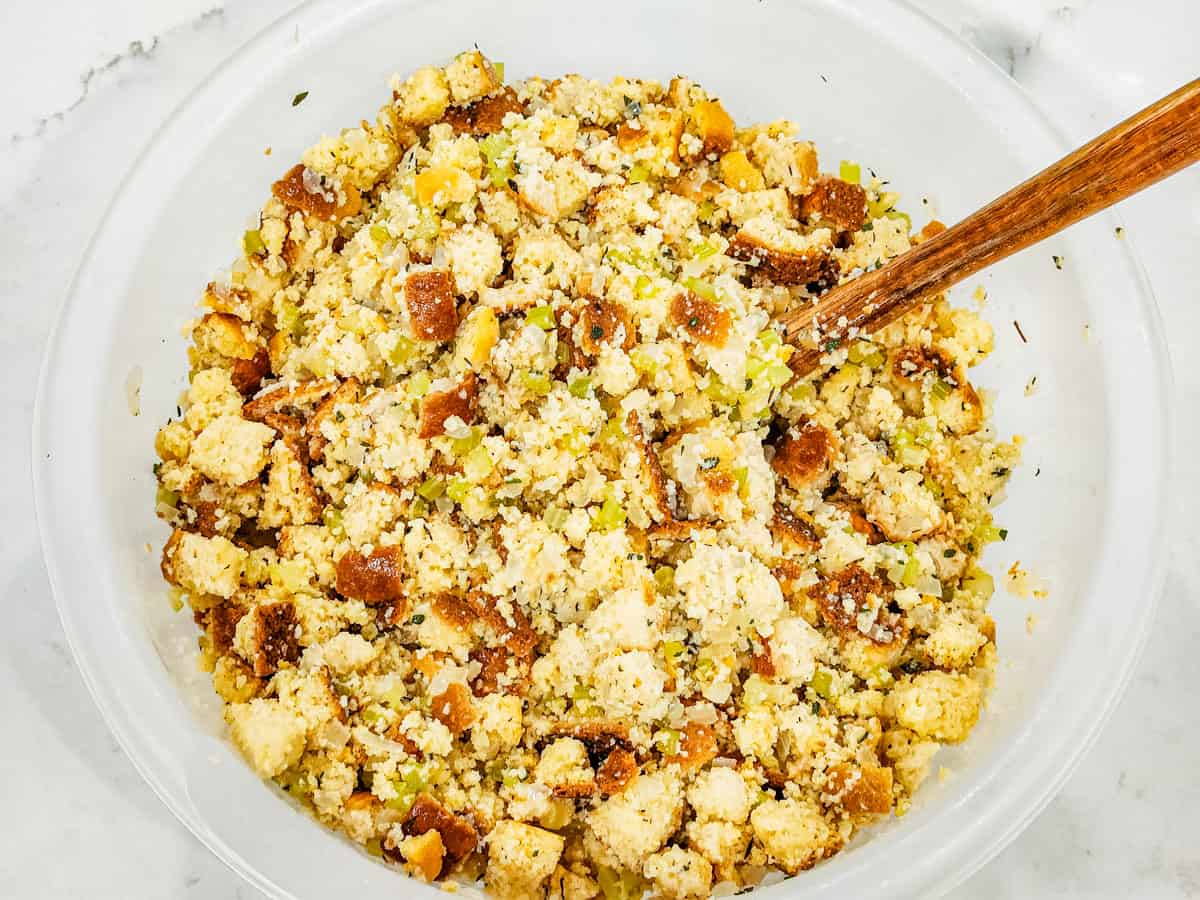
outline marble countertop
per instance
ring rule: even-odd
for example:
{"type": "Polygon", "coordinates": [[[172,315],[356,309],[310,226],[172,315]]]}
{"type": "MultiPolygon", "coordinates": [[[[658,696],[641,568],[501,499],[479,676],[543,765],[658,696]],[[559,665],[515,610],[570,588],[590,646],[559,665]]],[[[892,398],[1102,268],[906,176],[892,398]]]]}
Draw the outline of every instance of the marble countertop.
{"type": "MultiPolygon", "coordinates": [[[[158,123],[222,57],[293,5],[292,0],[6,0],[0,13],[0,80],[7,87],[0,115],[0,390],[7,413],[0,448],[0,591],[7,617],[0,633],[0,795],[7,812],[0,842],[0,897],[257,897],[188,833],[155,798],[107,731],[69,656],[51,597],[35,531],[29,468],[29,425],[42,346],[79,256],[127,165],[158,123]]],[[[1020,837],[951,896],[957,897],[1200,898],[1200,781],[1195,776],[1200,723],[1193,685],[1200,681],[1200,538],[1181,527],[1173,529],[1169,574],[1157,624],[1133,681],[1100,738],[1058,797],[1020,837]]],[[[1193,0],[1114,0],[915,0],[1002,65],[1072,136],[1082,139],[1196,75],[1200,6],[1193,0]]],[[[1174,521],[1184,523],[1187,504],[1199,497],[1200,375],[1190,366],[1193,336],[1200,330],[1200,171],[1193,170],[1126,203],[1121,212],[1154,284],[1176,367],[1176,480],[1174,521]]]]}

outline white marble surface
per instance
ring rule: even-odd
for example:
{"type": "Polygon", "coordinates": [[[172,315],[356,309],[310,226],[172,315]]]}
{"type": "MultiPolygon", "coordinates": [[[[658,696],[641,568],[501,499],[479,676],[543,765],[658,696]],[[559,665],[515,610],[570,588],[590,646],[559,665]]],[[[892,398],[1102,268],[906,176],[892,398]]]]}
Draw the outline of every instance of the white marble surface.
{"type": "MultiPolygon", "coordinates": [[[[79,256],[131,157],[198,79],[243,41],[293,5],[289,0],[18,0],[5,0],[0,16],[0,306],[0,396],[5,413],[0,454],[0,591],[6,615],[0,633],[0,800],[6,812],[0,831],[0,897],[249,897],[256,896],[179,825],[142,782],[94,710],[64,644],[38,548],[29,478],[29,423],[42,344],[79,256]]],[[[1159,620],[1133,682],[1100,739],[1059,796],[1021,837],[952,896],[959,898],[1056,897],[1200,898],[1200,781],[1195,776],[1200,723],[1193,685],[1200,681],[1200,539],[1177,527],[1159,620]]],[[[1005,0],[923,0],[917,4],[977,45],[1013,75],[1073,136],[1083,138],[1197,74],[1200,7],[1194,0],[1005,0]]],[[[1200,389],[1191,343],[1200,326],[1200,171],[1192,171],[1125,204],[1123,215],[1156,289],[1176,365],[1176,522],[1200,493],[1196,454],[1200,389]]]]}

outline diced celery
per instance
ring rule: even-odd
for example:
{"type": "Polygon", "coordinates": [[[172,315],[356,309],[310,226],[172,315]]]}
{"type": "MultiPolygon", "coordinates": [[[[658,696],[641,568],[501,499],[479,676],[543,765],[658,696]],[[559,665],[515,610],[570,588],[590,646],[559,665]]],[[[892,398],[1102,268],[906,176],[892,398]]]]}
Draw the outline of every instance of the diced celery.
{"type": "Polygon", "coordinates": [[[593,521],[594,527],[602,531],[609,531],[623,526],[626,519],[626,513],[622,506],[615,498],[610,497],[603,502],[593,521]]]}
{"type": "Polygon", "coordinates": [[[832,673],[826,669],[818,669],[814,674],[811,680],[810,685],[817,694],[823,698],[829,699],[833,696],[832,677],[832,673]]]}
{"type": "Polygon", "coordinates": [[[787,391],[788,396],[793,402],[800,403],[810,403],[816,401],[817,393],[815,386],[810,381],[800,381],[787,391]]]}
{"type": "Polygon", "coordinates": [[[652,738],[653,745],[663,754],[669,756],[674,756],[678,754],[679,750],[681,735],[679,731],[671,729],[664,729],[655,733],[652,738]]]}
{"type": "Polygon", "coordinates": [[[486,159],[489,178],[494,187],[502,187],[516,175],[511,152],[511,141],[508,135],[502,132],[498,132],[487,136],[479,141],[479,146],[486,159]]]}
{"type": "Polygon", "coordinates": [[[724,384],[717,376],[713,375],[710,379],[708,386],[704,389],[704,393],[712,400],[720,404],[730,406],[735,405],[738,400],[738,393],[732,388],[724,384]]]}
{"type": "Polygon", "coordinates": [[[625,870],[616,870],[602,865],[597,867],[597,878],[604,900],[637,900],[644,894],[644,887],[639,877],[635,873],[625,870]]]}
{"type": "Polygon", "coordinates": [[[505,65],[503,62],[493,62],[492,67],[497,81],[500,83],[504,83],[505,65]]]}
{"type": "Polygon", "coordinates": [[[560,506],[549,506],[545,511],[543,515],[543,521],[551,530],[560,531],[564,528],[569,518],[570,514],[568,510],[560,506]]]}
{"type": "Polygon", "coordinates": [[[698,212],[699,218],[704,219],[711,218],[717,209],[716,204],[710,200],[702,200],[698,207],[698,212]]]}
{"type": "Polygon", "coordinates": [[[653,297],[657,293],[657,289],[649,277],[645,275],[639,275],[636,280],[634,286],[634,292],[636,297],[640,299],[645,299],[653,297]]]}
{"type": "Polygon", "coordinates": [[[450,481],[446,488],[446,496],[457,504],[461,504],[467,499],[473,486],[468,480],[461,478],[457,478],[450,481]]]}
{"type": "Polygon", "coordinates": [[[966,578],[962,582],[961,589],[970,593],[982,600],[990,598],[994,592],[994,580],[990,574],[981,569],[973,567],[966,578]]]}
{"type": "Polygon", "coordinates": [[[440,479],[431,477],[425,480],[416,490],[417,494],[429,501],[433,501],[440,497],[445,493],[446,485],[444,481],[440,479]]]}
{"type": "Polygon", "coordinates": [[[427,371],[421,370],[412,375],[409,381],[409,385],[412,392],[417,398],[423,397],[430,389],[432,381],[427,371]]]}
{"type": "Polygon", "coordinates": [[[555,314],[552,307],[548,305],[542,305],[529,309],[526,313],[525,319],[527,324],[535,326],[545,331],[552,331],[556,326],[555,314]]]}
{"type": "Polygon", "coordinates": [[[912,224],[910,216],[901,211],[893,209],[886,212],[885,214],[887,218],[898,220],[905,222],[909,230],[911,230],[912,224]]]}
{"type": "Polygon", "coordinates": [[[654,572],[654,578],[658,592],[665,594],[673,593],[675,590],[675,571],[673,567],[667,566],[660,566],[654,572]]]}
{"type": "Polygon", "coordinates": [[[588,685],[580,683],[576,685],[572,691],[572,700],[576,702],[589,702],[593,700],[593,689],[588,685]]]}
{"type": "Polygon", "coordinates": [[[930,392],[931,397],[936,400],[943,400],[949,397],[953,392],[953,386],[943,379],[939,379],[931,385],[930,392]]]}
{"type": "Polygon", "coordinates": [[[915,584],[921,573],[920,565],[915,558],[910,556],[905,565],[903,570],[902,579],[903,584],[910,587],[915,584]]]}
{"type": "Polygon", "coordinates": [[[304,327],[299,308],[295,304],[285,301],[281,305],[277,323],[278,330],[290,334],[294,339],[298,339],[304,334],[304,327]]]}
{"type": "Polygon", "coordinates": [[[413,231],[413,238],[420,239],[430,240],[437,237],[441,230],[440,225],[435,216],[428,210],[422,210],[419,222],[415,227],[413,231]]]}
{"type": "Polygon", "coordinates": [[[399,678],[395,678],[394,683],[384,692],[380,698],[380,702],[390,708],[398,710],[402,708],[407,698],[407,693],[402,682],[399,678]]]}
{"type": "Polygon", "coordinates": [[[568,389],[572,396],[581,399],[586,398],[591,389],[591,378],[586,376],[578,376],[570,381],[568,385],[568,389]]]}
{"type": "Polygon", "coordinates": [[[632,165],[627,175],[627,180],[629,184],[638,183],[643,183],[649,180],[651,172],[648,166],[643,163],[639,162],[632,165]]]}
{"type": "Polygon", "coordinates": [[[749,379],[757,379],[767,369],[768,361],[756,356],[748,356],[746,363],[746,374],[749,379]]]}
{"type": "Polygon", "coordinates": [[[482,433],[479,428],[471,427],[467,436],[452,439],[451,444],[451,448],[453,453],[458,456],[464,456],[477,447],[482,442],[482,433]]]}
{"type": "Polygon", "coordinates": [[[714,303],[718,301],[718,293],[716,288],[710,283],[694,277],[688,277],[682,280],[683,286],[690,291],[695,294],[714,303]]]}
{"type": "Polygon", "coordinates": [[[881,665],[871,672],[867,680],[869,685],[874,688],[888,688],[893,684],[895,679],[890,670],[886,667],[881,665]]]}
{"type": "Polygon", "coordinates": [[[696,244],[692,246],[692,254],[697,259],[702,260],[712,256],[718,252],[718,248],[712,244],[705,241],[696,244]]]}
{"type": "Polygon", "coordinates": [[[340,537],[344,535],[343,518],[342,511],[333,506],[329,506],[323,511],[322,518],[324,523],[334,537],[340,537]]]}
{"type": "Polygon", "coordinates": [[[739,485],[739,493],[744,493],[748,483],[748,467],[744,466],[735,466],[732,471],[739,485]]]}
{"type": "Polygon", "coordinates": [[[397,337],[396,342],[389,354],[389,359],[393,365],[402,365],[412,360],[415,356],[417,352],[417,348],[414,342],[405,336],[401,335],[397,337]]]}
{"type": "Polygon", "coordinates": [[[418,496],[410,503],[409,514],[410,518],[424,518],[429,514],[430,508],[430,503],[423,498],[418,496]]]}
{"type": "Polygon", "coordinates": [[[535,394],[544,396],[550,393],[552,386],[552,382],[551,377],[543,373],[539,373],[524,371],[521,374],[521,380],[526,389],[535,394]]]}
{"type": "Polygon", "coordinates": [[[261,255],[266,253],[266,246],[259,229],[252,229],[246,231],[243,236],[242,246],[246,255],[261,255]]]}
{"type": "Polygon", "coordinates": [[[490,454],[485,446],[479,445],[467,454],[463,462],[463,473],[466,478],[475,483],[480,483],[491,473],[494,463],[490,454]]]}
{"type": "Polygon", "coordinates": [[[383,850],[381,838],[376,837],[372,837],[367,840],[364,846],[367,853],[371,856],[378,858],[383,857],[383,850]]]}
{"type": "Polygon", "coordinates": [[[642,345],[637,345],[629,351],[630,361],[638,371],[654,374],[659,368],[658,361],[654,358],[646,347],[642,345]]]}
{"type": "Polygon", "coordinates": [[[390,719],[383,707],[377,704],[370,704],[360,711],[360,717],[369,726],[374,726],[383,723],[388,722],[390,719]]]}
{"type": "Polygon", "coordinates": [[[774,329],[768,328],[760,332],[756,338],[761,346],[765,349],[770,349],[782,345],[782,340],[778,333],[774,329]]]}
{"type": "Polygon", "coordinates": [[[620,442],[627,438],[627,435],[620,419],[614,417],[607,422],[600,432],[599,436],[600,442],[620,442]]]}
{"type": "Polygon", "coordinates": [[[664,642],[663,648],[664,656],[670,660],[674,660],[683,655],[685,651],[685,644],[681,641],[671,640],[664,642]]]}
{"type": "Polygon", "coordinates": [[[177,508],[180,496],[179,493],[160,486],[157,490],[156,495],[156,503],[167,506],[173,509],[177,508]]]}
{"type": "Polygon", "coordinates": [[[766,379],[771,388],[780,388],[787,384],[792,378],[794,374],[790,368],[785,363],[779,362],[773,362],[765,373],[766,379]]]}
{"type": "Polygon", "coordinates": [[[386,226],[377,223],[370,226],[370,235],[375,242],[379,244],[385,244],[391,240],[391,235],[386,226]]]}
{"type": "Polygon", "coordinates": [[[843,160],[839,163],[839,178],[843,181],[854,184],[861,184],[861,168],[858,164],[843,160]]]}

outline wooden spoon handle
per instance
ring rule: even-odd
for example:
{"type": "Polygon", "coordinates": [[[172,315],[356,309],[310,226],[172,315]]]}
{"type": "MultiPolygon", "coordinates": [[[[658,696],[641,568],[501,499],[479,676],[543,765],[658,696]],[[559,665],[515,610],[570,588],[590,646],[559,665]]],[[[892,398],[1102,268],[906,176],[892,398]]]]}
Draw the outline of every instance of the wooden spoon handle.
{"type": "Polygon", "coordinates": [[[791,311],[781,318],[787,339],[801,344],[790,364],[802,376],[819,365],[821,355],[842,339],[871,334],[924,301],[983,268],[1033,244],[1129,196],[1200,159],[1200,82],[1197,78],[1083,146],[952,227],[936,235],[882,267],[832,289],[813,306],[791,311]]]}

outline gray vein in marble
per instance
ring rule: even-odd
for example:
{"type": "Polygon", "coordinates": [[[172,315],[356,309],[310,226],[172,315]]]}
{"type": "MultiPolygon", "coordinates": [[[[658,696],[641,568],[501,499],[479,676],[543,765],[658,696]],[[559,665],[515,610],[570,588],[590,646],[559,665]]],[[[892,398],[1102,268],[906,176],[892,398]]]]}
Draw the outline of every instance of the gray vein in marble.
{"type": "Polygon", "coordinates": [[[88,100],[96,80],[126,64],[152,60],[162,37],[189,26],[194,30],[199,30],[224,17],[223,5],[216,5],[204,11],[192,19],[171,28],[159,35],[153,35],[148,40],[133,40],[124,51],[115,54],[101,65],[90,67],[80,76],[80,92],[74,100],[64,107],[37,119],[29,132],[15,132],[10,135],[10,143],[16,144],[42,137],[53,124],[62,122],[68,115],[88,100]]]}

